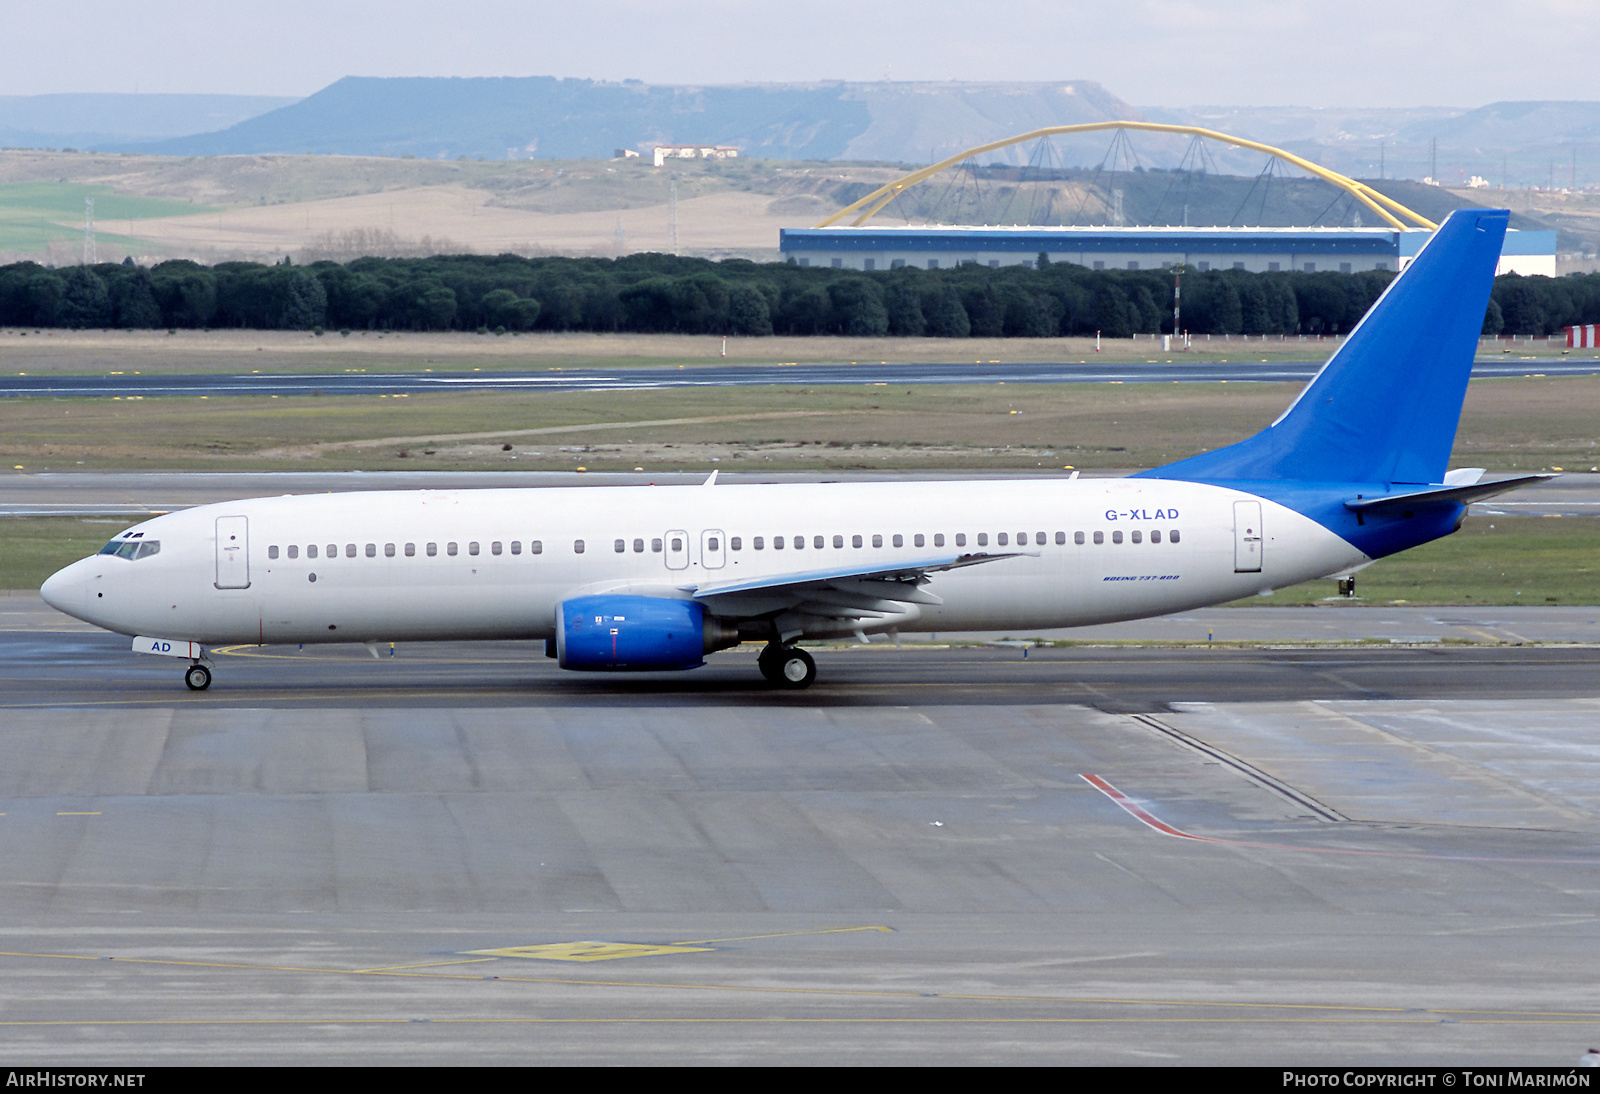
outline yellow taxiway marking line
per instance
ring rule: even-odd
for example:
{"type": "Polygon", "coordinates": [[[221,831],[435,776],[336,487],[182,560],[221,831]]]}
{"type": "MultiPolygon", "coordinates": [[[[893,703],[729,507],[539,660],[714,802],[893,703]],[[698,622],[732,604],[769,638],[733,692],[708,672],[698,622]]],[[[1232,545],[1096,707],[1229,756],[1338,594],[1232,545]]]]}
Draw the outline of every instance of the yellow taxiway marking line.
{"type": "Polygon", "coordinates": [[[352,974],[382,973],[432,968],[461,964],[482,963],[493,961],[492,957],[484,958],[461,958],[456,960],[436,962],[367,968],[348,970],[352,974]]]}
{"type": "Polygon", "coordinates": [[[775,933],[681,942],[676,945],[686,946],[707,945],[726,942],[775,938],[873,931],[884,933],[896,933],[895,928],[879,925],[864,926],[775,933]]]}
{"type": "Polygon", "coordinates": [[[646,944],[597,941],[576,941],[571,942],[500,948],[490,950],[468,951],[474,954],[483,954],[500,957],[577,962],[585,962],[688,953],[715,952],[712,947],[681,944],[646,944]]]}

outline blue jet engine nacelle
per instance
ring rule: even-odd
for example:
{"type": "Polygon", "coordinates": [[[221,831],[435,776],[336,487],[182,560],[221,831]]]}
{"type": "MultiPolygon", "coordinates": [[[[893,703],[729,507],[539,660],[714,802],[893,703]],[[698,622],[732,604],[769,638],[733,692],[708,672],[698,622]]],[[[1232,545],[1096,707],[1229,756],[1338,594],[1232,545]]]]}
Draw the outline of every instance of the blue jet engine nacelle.
{"type": "Polygon", "coordinates": [[[695,601],[636,595],[595,595],[569,599],[561,603],[557,615],[555,652],[559,665],[564,669],[599,671],[639,671],[687,669],[704,664],[704,654],[739,643],[737,629],[706,613],[702,605],[695,601]]]}

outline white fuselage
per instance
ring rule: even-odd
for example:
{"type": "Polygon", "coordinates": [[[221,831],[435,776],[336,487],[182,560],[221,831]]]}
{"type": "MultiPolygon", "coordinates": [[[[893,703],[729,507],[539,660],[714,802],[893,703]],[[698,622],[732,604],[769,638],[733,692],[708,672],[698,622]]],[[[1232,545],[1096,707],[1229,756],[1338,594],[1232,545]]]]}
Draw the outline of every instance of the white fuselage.
{"type": "Polygon", "coordinates": [[[808,636],[887,628],[937,631],[1055,628],[1148,616],[1216,603],[1356,567],[1370,560],[1348,542],[1291,509],[1234,489],[1159,479],[1066,480],[407,491],[275,497],[204,506],[152,519],[134,529],[160,549],[133,559],[100,553],[52,576],[42,592],[56,608],[115,632],[178,638],[207,644],[549,638],[559,603],[574,596],[612,591],[685,598],[710,586],[841,568],[869,569],[942,554],[985,553],[1017,556],[929,575],[925,587],[937,602],[861,625],[807,628],[808,636]]]}

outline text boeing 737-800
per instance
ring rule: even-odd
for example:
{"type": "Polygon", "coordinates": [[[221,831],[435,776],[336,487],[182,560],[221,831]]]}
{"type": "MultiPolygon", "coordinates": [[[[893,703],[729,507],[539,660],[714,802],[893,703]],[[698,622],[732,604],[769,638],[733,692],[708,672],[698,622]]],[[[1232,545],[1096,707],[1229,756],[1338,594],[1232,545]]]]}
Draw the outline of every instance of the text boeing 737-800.
{"type": "Polygon", "coordinates": [[[1471,502],[1543,476],[1479,483],[1480,470],[1446,471],[1508,213],[1472,210],[1453,213],[1279,420],[1244,442],[1124,479],[768,485],[691,486],[388,492],[258,499],[199,507],[145,521],[46,581],[42,596],[62,612],[134,638],[135,651],[185,657],[190,688],[209,686],[206,645],[543,638],[563,668],[585,670],[675,670],[699,666],[708,653],[750,640],[764,641],[760,671],[778,686],[810,685],[816,665],[796,641],[891,631],[1055,628],[1155,615],[1212,604],[1320,577],[1348,575],[1373,560],[1454,532],[1471,502]]]}

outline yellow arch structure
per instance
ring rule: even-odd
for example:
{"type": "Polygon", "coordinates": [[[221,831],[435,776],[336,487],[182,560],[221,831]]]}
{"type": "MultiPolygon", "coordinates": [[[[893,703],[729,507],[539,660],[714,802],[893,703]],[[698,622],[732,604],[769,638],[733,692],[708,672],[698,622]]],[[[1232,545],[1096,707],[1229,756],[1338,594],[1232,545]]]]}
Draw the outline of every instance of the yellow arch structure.
{"type": "Polygon", "coordinates": [[[1408,228],[1395,214],[1409,218],[1416,226],[1436,231],[1437,224],[1364,184],[1278,148],[1200,127],[1146,122],[1110,121],[1043,128],[974,147],[887,184],[818,223],[815,227],[825,228],[865,207],[851,226],[860,226],[906,189],[938,173],[983,153],[1043,137],[1119,129],[1181,134],[1205,138],[1240,147],[1260,151],[1289,163],[1350,193],[1395,229],[1404,230],[1408,228]]]}

